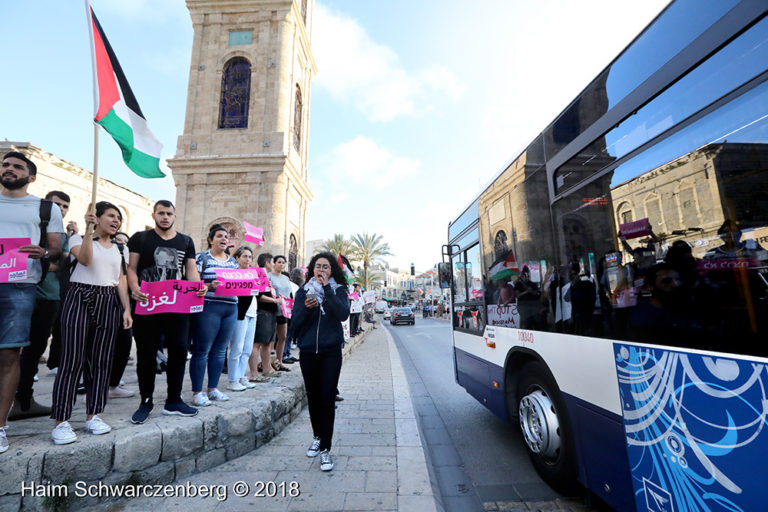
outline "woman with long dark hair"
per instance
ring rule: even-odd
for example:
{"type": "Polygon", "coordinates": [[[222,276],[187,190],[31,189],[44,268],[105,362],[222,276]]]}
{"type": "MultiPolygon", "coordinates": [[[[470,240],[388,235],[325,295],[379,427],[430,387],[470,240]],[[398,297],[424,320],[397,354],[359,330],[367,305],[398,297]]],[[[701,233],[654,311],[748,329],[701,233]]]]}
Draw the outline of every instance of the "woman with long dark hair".
{"type": "Polygon", "coordinates": [[[212,401],[227,401],[229,397],[217,389],[223,368],[227,346],[237,323],[237,298],[229,296],[215,296],[215,290],[220,283],[216,278],[215,269],[238,269],[239,265],[236,259],[226,253],[229,243],[229,233],[222,225],[216,224],[210,228],[207,239],[209,249],[196,255],[197,269],[208,290],[205,296],[203,311],[194,315],[192,358],[190,362],[190,374],[195,406],[210,406],[212,401]],[[203,392],[203,383],[207,367],[208,377],[208,392],[203,392]]]}
{"type": "MultiPolygon", "coordinates": [[[[253,347],[253,340],[256,324],[257,302],[252,295],[238,297],[238,312],[236,326],[229,344],[228,367],[228,391],[242,391],[256,387],[244,376],[253,347]]],[[[247,246],[240,246],[233,255],[237,259],[240,269],[246,269],[250,267],[253,259],[253,250],[247,246]]]]}
{"type": "Polygon", "coordinates": [[[296,292],[292,321],[294,334],[300,351],[300,365],[305,385],[313,434],[313,440],[307,452],[307,457],[321,456],[321,471],[331,471],[334,465],[330,452],[335,418],[335,398],[342,362],[342,347],[344,340],[342,324],[349,316],[349,305],[345,275],[333,255],[326,251],[313,256],[308,268],[313,277],[296,292]]]}
{"type": "Polygon", "coordinates": [[[122,245],[122,252],[111,240],[121,226],[122,216],[117,206],[107,202],[98,202],[95,207],[95,215],[91,209],[85,216],[86,230],[83,236],[75,235],[70,239],[70,252],[78,263],[71,275],[69,288],[63,303],[61,318],[62,348],[60,364],[53,389],[52,419],[57,420],[51,436],[55,444],[67,444],[76,441],[77,437],[69,423],[76,395],[77,384],[83,372],[86,391],[86,430],[96,435],[107,434],[112,428],[97,416],[103,411],[108,395],[110,373],[115,342],[119,328],[130,329],[132,325],[126,274],[127,249],[122,245]]]}

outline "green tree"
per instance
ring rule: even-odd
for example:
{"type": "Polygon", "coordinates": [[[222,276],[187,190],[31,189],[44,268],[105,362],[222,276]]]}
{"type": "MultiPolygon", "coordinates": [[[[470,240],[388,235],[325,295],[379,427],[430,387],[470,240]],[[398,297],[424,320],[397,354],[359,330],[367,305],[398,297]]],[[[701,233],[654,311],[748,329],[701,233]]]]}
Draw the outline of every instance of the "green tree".
{"type": "Polygon", "coordinates": [[[318,252],[325,251],[330,252],[335,255],[342,254],[349,258],[354,251],[354,245],[351,239],[346,239],[344,235],[340,234],[334,234],[333,238],[325,240],[318,252]]]}
{"type": "Polygon", "coordinates": [[[361,264],[363,268],[360,277],[364,279],[363,284],[366,289],[368,289],[372,280],[371,271],[376,270],[387,265],[383,258],[392,254],[388,244],[382,241],[383,235],[363,233],[353,236],[351,240],[354,245],[354,248],[352,253],[353,259],[361,264]]]}

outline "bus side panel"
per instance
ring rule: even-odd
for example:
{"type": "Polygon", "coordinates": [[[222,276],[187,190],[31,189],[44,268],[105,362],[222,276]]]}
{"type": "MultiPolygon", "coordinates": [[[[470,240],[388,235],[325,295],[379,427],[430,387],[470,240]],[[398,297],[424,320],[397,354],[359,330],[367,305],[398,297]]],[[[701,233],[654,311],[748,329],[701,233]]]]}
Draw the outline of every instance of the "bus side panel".
{"type": "Polygon", "coordinates": [[[613,508],[618,511],[635,511],[635,503],[625,442],[623,423],[621,417],[596,408],[584,401],[563,392],[563,396],[570,417],[579,456],[579,480],[613,508]]]}
{"type": "Polygon", "coordinates": [[[509,421],[504,401],[503,384],[504,368],[490,364],[460,349],[454,349],[454,353],[457,370],[457,383],[465,388],[467,392],[483,404],[497,416],[504,421],[509,421]],[[494,381],[498,383],[498,387],[493,386],[494,381]]]}

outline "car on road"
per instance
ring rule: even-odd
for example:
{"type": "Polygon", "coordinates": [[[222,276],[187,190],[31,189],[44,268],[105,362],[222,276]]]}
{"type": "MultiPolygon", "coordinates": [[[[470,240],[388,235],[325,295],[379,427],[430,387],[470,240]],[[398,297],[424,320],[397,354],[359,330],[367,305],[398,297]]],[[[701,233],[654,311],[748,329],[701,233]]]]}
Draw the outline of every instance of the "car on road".
{"type": "Polygon", "coordinates": [[[392,312],[390,320],[390,325],[396,325],[399,323],[403,323],[413,325],[415,325],[415,315],[413,311],[410,307],[398,307],[400,308],[395,308],[392,312]]]}
{"type": "Polygon", "coordinates": [[[388,306],[386,301],[380,300],[375,303],[374,309],[375,313],[379,314],[383,313],[387,310],[388,306]]]}
{"type": "Polygon", "coordinates": [[[389,307],[384,311],[383,315],[383,319],[386,320],[390,319],[391,317],[392,312],[393,308],[389,307]]]}

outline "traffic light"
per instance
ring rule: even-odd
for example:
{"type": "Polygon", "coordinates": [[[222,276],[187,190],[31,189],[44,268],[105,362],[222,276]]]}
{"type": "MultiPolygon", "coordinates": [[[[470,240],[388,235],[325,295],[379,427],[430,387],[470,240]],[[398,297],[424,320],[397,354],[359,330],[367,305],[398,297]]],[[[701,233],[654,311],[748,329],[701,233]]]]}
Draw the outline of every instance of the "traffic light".
{"type": "Polygon", "coordinates": [[[413,276],[415,276],[415,267],[413,263],[411,263],[410,270],[410,274],[413,276]]]}

